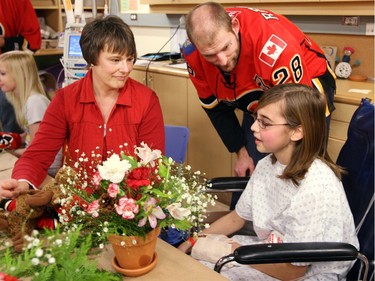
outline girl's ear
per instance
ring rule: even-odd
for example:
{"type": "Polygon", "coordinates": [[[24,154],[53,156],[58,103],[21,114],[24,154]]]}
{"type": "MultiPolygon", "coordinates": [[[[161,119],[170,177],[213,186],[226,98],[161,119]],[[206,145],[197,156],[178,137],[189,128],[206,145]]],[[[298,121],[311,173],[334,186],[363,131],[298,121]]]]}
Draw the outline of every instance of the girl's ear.
{"type": "Polygon", "coordinates": [[[291,140],[293,141],[297,141],[301,140],[304,136],[302,126],[297,126],[299,127],[293,128],[293,130],[291,134],[291,140]]]}

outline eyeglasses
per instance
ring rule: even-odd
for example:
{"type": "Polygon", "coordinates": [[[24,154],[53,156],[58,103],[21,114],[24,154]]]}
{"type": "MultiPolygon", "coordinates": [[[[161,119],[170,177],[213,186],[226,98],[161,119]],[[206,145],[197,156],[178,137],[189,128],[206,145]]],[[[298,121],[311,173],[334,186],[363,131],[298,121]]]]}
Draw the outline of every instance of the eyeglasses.
{"type": "Polygon", "coordinates": [[[268,123],[263,120],[259,118],[256,117],[258,116],[254,114],[250,115],[252,116],[255,122],[258,122],[259,128],[264,130],[265,129],[269,128],[267,127],[276,126],[289,126],[291,125],[287,123],[279,124],[272,124],[268,123]]]}

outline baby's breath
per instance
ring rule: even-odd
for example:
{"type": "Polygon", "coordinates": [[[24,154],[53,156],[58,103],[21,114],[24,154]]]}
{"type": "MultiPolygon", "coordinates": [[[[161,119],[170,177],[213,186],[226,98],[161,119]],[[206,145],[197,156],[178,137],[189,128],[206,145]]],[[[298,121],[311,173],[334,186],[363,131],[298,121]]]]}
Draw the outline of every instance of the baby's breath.
{"type": "Polygon", "coordinates": [[[117,155],[108,151],[106,160],[102,162],[102,156],[93,150],[90,154],[90,161],[85,154],[78,155],[80,151],[76,151],[78,160],[66,166],[65,181],[61,186],[68,195],[72,193],[81,197],[82,201],[78,203],[70,196],[61,200],[62,210],[59,215],[64,226],[68,227],[73,222],[81,225],[95,236],[95,243],[99,245],[106,242],[107,237],[112,234],[143,235],[157,226],[164,228],[171,227],[184,231],[203,229],[208,206],[214,204],[215,197],[205,192],[207,185],[204,173],[200,171],[193,171],[191,165],[176,164],[172,158],[161,155],[160,151],[151,149],[145,144],[134,148],[133,154],[129,152],[127,143],[119,146],[123,151],[117,155]],[[87,189],[94,191],[89,195],[83,192],[87,189]],[[116,183],[116,189],[109,189],[112,183],[116,183]],[[126,204],[135,204],[125,206],[122,198],[127,198],[126,204]]]}

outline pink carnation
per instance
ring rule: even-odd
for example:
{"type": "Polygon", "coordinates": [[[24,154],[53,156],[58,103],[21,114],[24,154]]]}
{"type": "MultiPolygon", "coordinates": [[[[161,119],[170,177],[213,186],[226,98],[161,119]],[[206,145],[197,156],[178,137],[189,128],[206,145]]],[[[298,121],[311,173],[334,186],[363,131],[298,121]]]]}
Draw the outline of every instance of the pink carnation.
{"type": "Polygon", "coordinates": [[[125,219],[133,219],[135,216],[139,211],[139,207],[134,199],[125,197],[121,197],[116,205],[116,212],[120,215],[125,219]]]}
{"type": "Polygon", "coordinates": [[[100,183],[102,179],[100,175],[99,171],[96,171],[92,178],[92,181],[95,186],[99,186],[100,183]]]}
{"type": "Polygon", "coordinates": [[[111,183],[108,187],[108,191],[107,189],[108,194],[111,198],[115,198],[119,192],[119,188],[118,184],[111,183]]]}
{"type": "Polygon", "coordinates": [[[92,202],[88,205],[87,209],[87,213],[92,215],[92,217],[98,217],[99,215],[99,202],[100,201],[96,200],[92,202]]]}

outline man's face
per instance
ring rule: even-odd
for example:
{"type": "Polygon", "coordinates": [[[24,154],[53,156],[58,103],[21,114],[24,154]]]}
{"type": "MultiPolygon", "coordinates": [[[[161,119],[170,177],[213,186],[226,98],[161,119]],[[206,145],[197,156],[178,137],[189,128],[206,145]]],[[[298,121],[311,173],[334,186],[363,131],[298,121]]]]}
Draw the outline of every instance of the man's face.
{"type": "Polygon", "coordinates": [[[240,49],[239,38],[237,34],[233,31],[229,31],[222,29],[217,33],[215,38],[209,42],[205,42],[199,41],[195,43],[196,46],[201,55],[209,62],[225,72],[229,72],[233,70],[236,66],[239,55],[240,49]]]}

